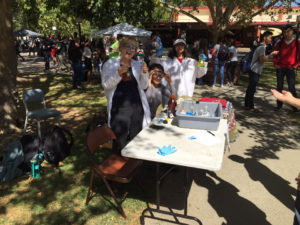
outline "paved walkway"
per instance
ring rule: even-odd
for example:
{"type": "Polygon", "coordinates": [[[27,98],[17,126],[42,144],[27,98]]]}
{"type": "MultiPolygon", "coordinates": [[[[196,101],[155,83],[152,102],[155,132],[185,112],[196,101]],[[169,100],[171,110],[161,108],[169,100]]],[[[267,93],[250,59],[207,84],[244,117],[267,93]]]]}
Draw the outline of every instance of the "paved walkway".
{"type": "MultiPolygon", "coordinates": [[[[222,170],[215,172],[209,172],[204,175],[199,171],[193,170],[188,202],[188,214],[198,217],[204,225],[259,225],[270,224],[274,225],[293,224],[293,209],[296,186],[295,178],[300,171],[299,165],[300,153],[299,143],[300,133],[299,125],[294,124],[287,119],[290,109],[286,105],[282,112],[276,113],[272,110],[276,103],[268,88],[259,87],[255,96],[256,104],[261,113],[252,113],[243,109],[245,87],[236,87],[212,88],[205,85],[196,87],[195,96],[217,97],[225,98],[234,104],[239,131],[239,137],[231,146],[231,152],[225,152],[222,170]]],[[[167,205],[179,209],[183,208],[179,197],[183,192],[176,188],[170,199],[166,200],[167,205]]],[[[177,171],[177,175],[166,181],[164,187],[166,192],[179,185],[178,175],[182,176],[182,171],[177,171]]],[[[146,224],[169,224],[148,219],[146,224]]],[[[185,221],[189,224],[196,224],[189,221],[185,221]]]]}

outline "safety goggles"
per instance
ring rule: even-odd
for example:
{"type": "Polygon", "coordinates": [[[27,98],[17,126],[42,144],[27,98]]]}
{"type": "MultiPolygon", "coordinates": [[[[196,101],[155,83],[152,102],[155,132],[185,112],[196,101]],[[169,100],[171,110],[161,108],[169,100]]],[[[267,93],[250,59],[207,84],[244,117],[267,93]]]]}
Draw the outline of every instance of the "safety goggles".
{"type": "Polygon", "coordinates": [[[157,72],[152,75],[155,76],[159,78],[163,78],[164,76],[165,75],[161,72],[157,72]]]}
{"type": "Polygon", "coordinates": [[[134,52],[136,52],[137,48],[135,44],[131,42],[126,42],[121,45],[123,46],[119,46],[122,48],[127,51],[134,52]]]}

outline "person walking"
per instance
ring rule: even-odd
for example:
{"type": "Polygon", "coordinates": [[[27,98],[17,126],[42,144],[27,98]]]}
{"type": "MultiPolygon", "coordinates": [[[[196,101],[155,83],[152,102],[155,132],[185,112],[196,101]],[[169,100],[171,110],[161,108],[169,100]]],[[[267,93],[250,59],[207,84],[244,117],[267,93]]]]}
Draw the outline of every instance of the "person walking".
{"type": "Polygon", "coordinates": [[[161,39],[158,34],[157,34],[155,42],[157,43],[156,50],[156,56],[159,58],[161,58],[163,53],[163,45],[161,39]]]}
{"type": "Polygon", "coordinates": [[[229,50],[229,61],[230,61],[227,69],[228,79],[228,86],[231,87],[234,85],[234,80],[235,72],[238,62],[238,52],[235,45],[235,41],[236,40],[232,39],[230,41],[230,46],[228,50],[229,50]]]}
{"type": "Polygon", "coordinates": [[[70,44],[69,53],[69,59],[71,60],[73,72],[74,72],[73,79],[73,89],[83,89],[83,87],[81,83],[82,81],[83,74],[81,61],[82,59],[82,54],[80,44],[78,39],[74,39],[70,44]]]}
{"type": "Polygon", "coordinates": [[[254,108],[254,95],[256,91],[256,86],[258,82],[264,66],[264,62],[269,61],[269,59],[273,56],[278,54],[278,51],[274,51],[270,53],[267,57],[265,53],[266,49],[266,45],[272,42],[272,32],[268,31],[267,31],[263,33],[262,37],[262,41],[260,46],[256,48],[255,52],[254,52],[250,67],[251,68],[249,72],[249,82],[245,97],[245,109],[248,110],[255,112],[258,112],[258,110],[254,108]]]}
{"type": "Polygon", "coordinates": [[[58,67],[57,65],[58,70],[60,70],[67,69],[68,67],[66,63],[65,57],[66,51],[66,46],[63,42],[63,41],[58,38],[56,40],[56,49],[57,59],[58,67]]]}
{"type": "Polygon", "coordinates": [[[15,40],[15,45],[16,55],[17,61],[19,56],[22,60],[23,61],[25,61],[24,57],[20,55],[20,45],[18,41],[19,40],[15,40]]]}
{"type": "Polygon", "coordinates": [[[214,78],[212,87],[216,87],[216,83],[218,71],[220,71],[221,82],[220,87],[223,87],[224,81],[224,70],[225,64],[229,57],[228,47],[227,47],[224,39],[219,39],[218,44],[217,43],[214,47],[213,54],[216,53],[216,55],[214,61],[214,78]]]}
{"type": "MultiPolygon", "coordinates": [[[[273,59],[274,65],[276,69],[277,85],[277,91],[281,92],[283,90],[284,82],[284,78],[286,75],[288,86],[288,90],[292,93],[294,97],[297,97],[295,86],[295,78],[296,74],[295,70],[300,64],[300,41],[293,37],[294,31],[293,26],[289,24],[284,27],[283,34],[283,38],[276,46],[275,50],[279,51],[279,54],[273,59]]],[[[281,110],[283,104],[282,101],[277,100],[277,106],[275,109],[276,111],[281,110]]],[[[298,111],[294,106],[292,111],[296,112],[298,111]]]]}
{"type": "Polygon", "coordinates": [[[43,56],[44,54],[45,68],[45,72],[48,72],[50,69],[50,62],[51,52],[51,48],[50,44],[51,46],[49,39],[46,39],[44,45],[42,46],[43,56]]]}
{"type": "Polygon", "coordinates": [[[29,48],[29,55],[30,57],[32,52],[34,57],[35,54],[35,51],[34,50],[35,44],[34,39],[30,37],[29,40],[28,44],[29,48]]]}
{"type": "Polygon", "coordinates": [[[84,61],[86,72],[87,82],[89,83],[91,82],[92,66],[92,56],[91,43],[89,39],[85,44],[84,50],[83,51],[84,61]]]}

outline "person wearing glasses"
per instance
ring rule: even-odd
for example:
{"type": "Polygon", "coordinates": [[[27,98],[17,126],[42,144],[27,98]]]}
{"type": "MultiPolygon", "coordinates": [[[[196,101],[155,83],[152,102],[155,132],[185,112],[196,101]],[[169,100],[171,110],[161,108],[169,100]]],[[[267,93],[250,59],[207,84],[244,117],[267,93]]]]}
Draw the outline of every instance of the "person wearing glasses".
{"type": "Polygon", "coordinates": [[[149,104],[151,115],[151,120],[155,117],[158,106],[162,103],[163,107],[168,103],[171,94],[176,92],[169,74],[164,72],[162,65],[158,64],[151,64],[149,68],[149,76],[150,76],[149,80],[149,84],[147,88],[148,89],[145,89],[146,96],[149,104]],[[167,81],[167,85],[161,83],[163,79],[167,81]]]}
{"type": "Polygon", "coordinates": [[[101,72],[102,84],[108,103],[107,109],[108,111],[108,124],[116,135],[117,140],[113,142],[113,151],[120,154],[121,149],[130,141],[151,121],[150,116],[150,110],[144,89],[148,88],[149,76],[148,69],[145,63],[141,63],[133,59],[137,49],[137,45],[134,40],[127,38],[123,38],[119,44],[119,48],[121,55],[115,58],[110,59],[104,64],[102,74],[101,72]]]}

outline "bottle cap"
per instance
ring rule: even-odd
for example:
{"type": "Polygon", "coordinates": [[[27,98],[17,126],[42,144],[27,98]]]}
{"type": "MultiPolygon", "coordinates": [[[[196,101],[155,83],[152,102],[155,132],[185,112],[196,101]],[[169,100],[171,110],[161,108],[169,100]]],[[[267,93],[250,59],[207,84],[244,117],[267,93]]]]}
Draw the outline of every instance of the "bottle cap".
{"type": "Polygon", "coordinates": [[[171,96],[170,94],[170,98],[173,98],[171,99],[175,98],[175,96],[173,93],[171,96]]]}

